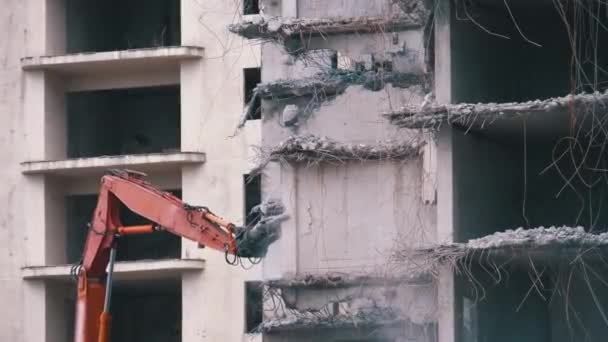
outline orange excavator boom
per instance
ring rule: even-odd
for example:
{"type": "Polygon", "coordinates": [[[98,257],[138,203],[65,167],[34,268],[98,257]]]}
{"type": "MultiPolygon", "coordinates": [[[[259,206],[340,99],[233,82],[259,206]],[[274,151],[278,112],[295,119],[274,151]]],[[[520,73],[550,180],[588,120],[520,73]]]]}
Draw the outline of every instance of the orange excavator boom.
{"type": "Polygon", "coordinates": [[[78,270],[75,333],[75,342],[107,342],[110,334],[110,304],[113,267],[116,255],[117,241],[121,236],[147,234],[162,230],[196,242],[203,246],[225,253],[228,261],[228,256],[256,258],[265,256],[268,245],[278,238],[273,232],[263,230],[253,231],[249,229],[238,227],[214,214],[207,207],[190,206],[171,194],[157,189],[142,179],[142,174],[129,171],[113,171],[102,178],[97,204],[86,240],[81,263],[78,270]],[[130,210],[151,222],[151,224],[127,227],[122,225],[119,218],[121,203],[130,210]]]}

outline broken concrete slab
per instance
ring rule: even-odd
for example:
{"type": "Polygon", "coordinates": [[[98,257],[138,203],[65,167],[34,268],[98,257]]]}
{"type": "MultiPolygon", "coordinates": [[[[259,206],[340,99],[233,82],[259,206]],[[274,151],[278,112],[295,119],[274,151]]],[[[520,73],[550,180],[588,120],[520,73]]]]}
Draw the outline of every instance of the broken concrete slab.
{"type": "Polygon", "coordinates": [[[426,274],[418,274],[410,273],[403,275],[393,275],[384,277],[372,275],[359,275],[343,273],[330,273],[321,275],[306,274],[290,277],[284,277],[280,279],[266,280],[265,285],[271,288],[298,288],[321,289],[334,289],[363,286],[384,286],[400,284],[429,284],[433,280],[426,274]]]}
{"type": "Polygon", "coordinates": [[[488,264],[494,267],[492,271],[500,272],[497,263],[502,265],[522,263],[544,263],[558,265],[563,261],[571,264],[586,258],[593,258],[608,251],[608,232],[597,234],[589,233],[582,227],[573,227],[563,226],[557,227],[527,229],[521,228],[499,232],[463,243],[442,244],[426,248],[414,249],[405,248],[394,252],[392,258],[393,262],[402,263],[406,269],[424,272],[436,273],[439,267],[446,265],[458,270],[469,269],[471,263],[480,264],[488,264]]]}
{"type": "Polygon", "coordinates": [[[585,93],[560,97],[525,102],[461,104],[445,105],[433,103],[420,106],[407,106],[397,111],[383,114],[392,124],[404,128],[424,128],[437,129],[442,123],[455,124],[468,127],[473,126],[484,127],[491,124],[497,120],[518,118],[541,113],[557,114],[569,111],[576,113],[584,111],[598,110],[604,112],[608,111],[608,91],[603,93],[597,92],[590,94],[585,93]]]}
{"type": "Polygon", "coordinates": [[[420,28],[425,25],[429,16],[419,12],[415,12],[392,18],[380,17],[325,18],[321,19],[313,18],[291,18],[259,15],[246,17],[241,23],[229,25],[229,31],[248,39],[259,39],[283,42],[290,38],[302,36],[319,36],[340,34],[357,33],[389,32],[393,31],[420,28]]]}
{"type": "Polygon", "coordinates": [[[419,86],[428,87],[428,80],[427,75],[415,73],[404,73],[380,71],[381,72],[369,71],[333,70],[329,70],[326,72],[319,73],[315,76],[298,79],[283,79],[258,85],[253,91],[257,93],[264,99],[277,99],[315,94],[329,95],[340,94],[347,88],[352,85],[363,85],[365,89],[376,91],[383,89],[386,84],[391,84],[395,87],[402,88],[406,88],[414,86],[419,86]]]}
{"type": "Polygon", "coordinates": [[[350,160],[399,160],[413,158],[417,156],[423,143],[416,141],[385,141],[374,144],[351,144],[338,142],[326,137],[319,137],[312,135],[307,135],[303,136],[292,136],[287,139],[276,146],[267,150],[260,150],[259,162],[257,167],[249,173],[252,174],[258,174],[271,162],[282,162],[316,164],[323,162],[336,163],[343,163],[350,160]]]}

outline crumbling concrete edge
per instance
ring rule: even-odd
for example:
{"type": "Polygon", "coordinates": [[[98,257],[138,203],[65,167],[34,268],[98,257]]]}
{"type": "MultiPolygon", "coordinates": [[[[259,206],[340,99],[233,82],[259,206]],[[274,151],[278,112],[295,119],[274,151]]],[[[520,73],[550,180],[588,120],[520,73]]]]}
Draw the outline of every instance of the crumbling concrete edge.
{"type": "Polygon", "coordinates": [[[541,113],[550,113],[568,110],[574,112],[578,112],[590,110],[608,110],[608,91],[602,93],[598,92],[590,94],[583,93],[579,94],[524,102],[494,103],[479,103],[475,104],[467,103],[448,105],[433,103],[424,104],[418,107],[414,106],[406,106],[397,111],[381,114],[394,125],[402,128],[421,129],[438,129],[443,123],[460,125],[469,127],[475,125],[482,127],[489,125],[497,120],[518,118],[541,113]]]}
{"type": "Polygon", "coordinates": [[[500,273],[502,267],[520,260],[533,262],[540,252],[555,257],[557,263],[559,258],[570,258],[566,261],[571,264],[581,259],[582,254],[591,255],[590,251],[596,251],[602,254],[608,252],[608,232],[599,234],[588,233],[581,227],[571,227],[563,226],[559,227],[525,229],[521,228],[499,232],[463,243],[440,244],[423,248],[405,248],[393,251],[391,260],[409,270],[424,273],[436,274],[441,267],[447,266],[459,272],[472,276],[469,269],[472,264],[479,265],[493,265],[487,271],[500,273]]]}
{"type": "Polygon", "coordinates": [[[409,141],[384,141],[371,144],[342,143],[326,137],[320,137],[312,135],[305,135],[301,136],[291,136],[277,145],[268,149],[259,149],[258,164],[249,174],[255,175],[260,174],[267,165],[272,162],[303,163],[309,165],[313,165],[321,163],[337,163],[342,164],[348,161],[393,160],[405,160],[415,158],[419,155],[424,142],[415,140],[409,141]]]}
{"type": "Polygon", "coordinates": [[[387,286],[403,284],[412,285],[432,284],[434,280],[428,273],[415,274],[417,273],[409,273],[402,275],[383,276],[373,275],[354,275],[343,273],[329,273],[327,274],[306,274],[290,277],[283,277],[279,279],[270,279],[265,281],[264,285],[270,288],[280,288],[278,289],[291,288],[324,289],[338,289],[365,286],[387,286]]]}
{"type": "Polygon", "coordinates": [[[247,39],[258,39],[284,43],[288,38],[304,36],[320,36],[340,34],[359,33],[391,32],[401,30],[422,28],[428,20],[428,15],[425,16],[418,12],[413,13],[394,17],[360,17],[312,18],[293,18],[259,15],[246,17],[243,21],[228,26],[229,31],[247,39]]]}

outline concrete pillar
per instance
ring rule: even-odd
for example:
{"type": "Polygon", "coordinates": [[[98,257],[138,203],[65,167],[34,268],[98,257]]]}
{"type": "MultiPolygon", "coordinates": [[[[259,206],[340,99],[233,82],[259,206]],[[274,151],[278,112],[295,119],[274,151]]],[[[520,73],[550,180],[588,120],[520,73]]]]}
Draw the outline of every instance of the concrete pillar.
{"type": "MultiPolygon", "coordinates": [[[[205,152],[207,158],[205,165],[183,167],[182,172],[182,195],[184,200],[191,204],[207,206],[219,215],[236,224],[242,224],[244,219],[244,189],[242,179],[250,167],[247,157],[251,154],[248,144],[255,143],[250,140],[259,138],[259,125],[247,125],[248,133],[234,136],[244,105],[243,68],[259,66],[259,48],[251,48],[248,43],[227,31],[227,24],[235,20],[234,13],[240,10],[239,2],[182,0],[182,45],[202,46],[205,50],[205,56],[202,60],[182,62],[180,75],[181,89],[181,150],[205,152]]],[[[204,258],[207,266],[203,272],[184,275],[182,279],[183,342],[220,341],[243,341],[245,336],[244,297],[244,280],[256,278],[257,268],[247,271],[226,264],[223,252],[207,249],[199,249],[195,243],[186,240],[182,241],[182,258],[204,258]]]]}
{"type": "Polygon", "coordinates": [[[24,341],[30,342],[36,341],[45,342],[47,341],[46,337],[47,333],[46,324],[46,294],[47,296],[45,283],[41,281],[23,281],[24,301],[24,337],[24,341]]]}
{"type": "Polygon", "coordinates": [[[66,48],[66,35],[65,0],[41,0],[37,1],[27,1],[27,22],[28,26],[27,45],[27,56],[45,56],[65,54],[66,48]]]}
{"type": "MultiPolygon", "coordinates": [[[[438,184],[437,191],[437,217],[438,241],[448,243],[453,242],[455,234],[454,224],[455,220],[453,185],[453,132],[451,127],[446,125],[442,128],[437,137],[437,168],[438,172],[437,179],[438,184]]],[[[452,103],[451,48],[451,7],[449,1],[440,1],[437,5],[435,20],[435,92],[437,103],[452,103]]],[[[451,269],[447,267],[440,270],[438,286],[438,337],[440,342],[454,342],[457,338],[455,275],[451,269]]]]}
{"type": "Polygon", "coordinates": [[[54,160],[65,159],[67,152],[67,116],[64,90],[60,80],[42,71],[30,71],[25,73],[25,97],[24,105],[25,129],[27,152],[24,160],[54,160]]]}

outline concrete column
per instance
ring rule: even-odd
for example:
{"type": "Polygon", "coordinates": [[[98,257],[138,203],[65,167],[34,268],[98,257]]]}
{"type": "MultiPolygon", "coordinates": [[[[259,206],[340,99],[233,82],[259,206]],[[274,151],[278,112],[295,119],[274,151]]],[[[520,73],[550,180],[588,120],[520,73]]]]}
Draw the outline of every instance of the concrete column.
{"type": "Polygon", "coordinates": [[[45,73],[41,71],[24,72],[25,81],[24,108],[24,125],[26,145],[26,154],[23,156],[24,160],[44,160],[45,154],[44,138],[45,134],[44,120],[45,110],[45,73]]]}
{"type": "Polygon", "coordinates": [[[298,176],[294,168],[273,163],[267,167],[263,181],[263,194],[267,197],[271,196],[280,199],[287,209],[291,218],[281,224],[281,238],[273,244],[270,248],[267,256],[262,263],[264,279],[272,279],[280,278],[289,274],[296,274],[298,270],[298,239],[296,211],[297,203],[298,176]]]}
{"type": "Polygon", "coordinates": [[[48,180],[44,175],[32,175],[24,178],[24,197],[27,207],[24,212],[25,216],[25,235],[26,239],[25,262],[26,266],[38,266],[66,264],[66,233],[64,195],[61,184],[48,180]]]}
{"type": "Polygon", "coordinates": [[[46,233],[45,228],[46,223],[45,196],[45,183],[44,176],[40,175],[25,177],[23,182],[24,192],[24,203],[27,203],[27,209],[24,209],[25,235],[25,266],[39,266],[45,264],[46,233]]]}
{"type": "Polygon", "coordinates": [[[65,158],[67,149],[67,119],[65,95],[61,81],[49,75],[43,71],[30,71],[25,73],[25,99],[24,103],[25,131],[27,152],[23,160],[56,160],[65,158]]]}
{"type": "MultiPolygon", "coordinates": [[[[439,133],[437,137],[437,183],[437,216],[438,242],[453,242],[455,234],[454,224],[455,220],[454,204],[453,155],[453,133],[451,127],[445,126],[439,133]]],[[[436,100],[440,103],[452,103],[451,60],[451,9],[449,1],[440,1],[437,5],[435,20],[435,87],[436,100]]],[[[454,342],[457,338],[455,275],[451,269],[444,267],[440,272],[438,286],[438,337],[440,342],[454,342]]]]}
{"type": "Polygon", "coordinates": [[[46,15],[45,40],[46,44],[45,51],[45,55],[61,55],[66,53],[67,45],[66,20],[66,0],[44,0],[46,3],[46,15]]]}
{"type": "Polygon", "coordinates": [[[27,1],[27,22],[28,26],[27,45],[27,56],[43,56],[64,54],[66,50],[66,37],[65,0],[40,0],[36,1],[27,1]]]}
{"type": "Polygon", "coordinates": [[[23,281],[24,301],[24,337],[24,341],[29,342],[44,342],[48,341],[46,337],[47,336],[46,315],[47,310],[46,305],[46,287],[44,282],[40,281],[23,281]]]}
{"type": "MultiPolygon", "coordinates": [[[[250,131],[234,136],[244,105],[243,68],[259,65],[259,48],[250,48],[249,43],[227,32],[227,25],[235,20],[234,13],[239,10],[239,2],[182,0],[182,45],[204,46],[205,54],[203,60],[182,62],[180,75],[181,91],[181,150],[205,152],[207,159],[206,164],[199,166],[190,166],[182,168],[182,195],[184,200],[191,204],[209,206],[215,213],[236,224],[242,224],[244,219],[244,195],[243,176],[251,167],[247,158],[251,154],[249,144],[260,144],[253,141],[259,134],[253,126],[246,128],[250,131]]],[[[201,273],[185,274],[182,279],[182,340],[186,342],[243,341],[245,334],[245,319],[244,280],[257,278],[258,268],[245,271],[239,267],[230,266],[224,261],[224,252],[207,249],[199,249],[195,243],[186,240],[182,241],[182,258],[205,258],[207,268],[201,273]]]]}

